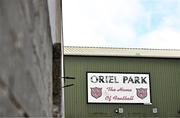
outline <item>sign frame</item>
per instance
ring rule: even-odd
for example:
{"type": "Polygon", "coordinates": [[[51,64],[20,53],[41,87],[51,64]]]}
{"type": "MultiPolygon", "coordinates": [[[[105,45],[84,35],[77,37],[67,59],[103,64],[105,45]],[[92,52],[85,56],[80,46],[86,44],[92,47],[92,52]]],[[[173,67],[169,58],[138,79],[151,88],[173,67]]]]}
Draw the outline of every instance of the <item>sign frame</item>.
{"type": "Polygon", "coordinates": [[[143,105],[152,105],[152,100],[151,85],[151,78],[152,80],[150,72],[106,72],[92,71],[86,71],[86,79],[85,77],[86,81],[86,98],[87,104],[131,104],[136,105],[134,104],[143,105]],[[145,104],[147,103],[129,103],[125,102],[127,103],[121,102],[115,102],[117,103],[111,102],[89,102],[88,99],[88,73],[100,73],[107,74],[105,73],[110,74],[148,74],[149,76],[149,95],[150,103],[145,104]]]}

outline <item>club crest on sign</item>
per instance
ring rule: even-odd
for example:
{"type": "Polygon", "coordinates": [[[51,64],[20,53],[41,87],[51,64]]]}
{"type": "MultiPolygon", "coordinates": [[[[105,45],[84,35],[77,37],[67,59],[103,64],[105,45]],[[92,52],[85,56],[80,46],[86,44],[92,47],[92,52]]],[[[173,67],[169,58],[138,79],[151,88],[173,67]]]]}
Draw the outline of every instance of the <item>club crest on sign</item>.
{"type": "Polygon", "coordinates": [[[147,97],[147,88],[136,88],[136,92],[137,96],[141,99],[143,99],[147,97]]]}
{"type": "Polygon", "coordinates": [[[95,88],[91,88],[91,96],[97,99],[102,96],[102,88],[94,87],[95,88]]]}

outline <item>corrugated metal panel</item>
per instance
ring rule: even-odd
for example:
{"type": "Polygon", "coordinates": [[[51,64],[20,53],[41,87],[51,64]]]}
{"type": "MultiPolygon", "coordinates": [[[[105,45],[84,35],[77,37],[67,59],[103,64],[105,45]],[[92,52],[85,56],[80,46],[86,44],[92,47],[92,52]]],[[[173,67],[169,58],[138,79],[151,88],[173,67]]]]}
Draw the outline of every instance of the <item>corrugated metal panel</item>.
{"type": "Polygon", "coordinates": [[[178,114],[178,110],[180,110],[180,93],[179,95],[180,87],[179,85],[180,81],[180,59],[175,59],[141,58],[136,58],[104,57],[93,57],[87,56],[89,57],[81,56],[65,56],[65,76],[71,76],[77,78],[74,80],[66,80],[65,84],[69,84],[74,83],[75,85],[65,89],[65,108],[66,108],[65,112],[67,118],[72,118],[76,117],[78,118],[99,117],[103,118],[104,117],[139,117],[180,117],[180,114],[178,114]],[[150,73],[151,77],[151,89],[152,105],[125,104],[87,104],[86,78],[86,71],[105,72],[127,72],[150,73]],[[124,108],[124,114],[118,114],[114,113],[115,108],[119,108],[120,107],[124,108]],[[152,114],[152,108],[158,108],[158,114],[152,114]]]}
{"type": "Polygon", "coordinates": [[[156,57],[173,58],[180,58],[180,50],[170,49],[163,49],[165,50],[159,49],[150,49],[128,48],[105,48],[89,47],[77,47],[65,46],[65,47],[64,51],[65,55],[76,55],[97,56],[125,56],[142,57],[156,57]]]}

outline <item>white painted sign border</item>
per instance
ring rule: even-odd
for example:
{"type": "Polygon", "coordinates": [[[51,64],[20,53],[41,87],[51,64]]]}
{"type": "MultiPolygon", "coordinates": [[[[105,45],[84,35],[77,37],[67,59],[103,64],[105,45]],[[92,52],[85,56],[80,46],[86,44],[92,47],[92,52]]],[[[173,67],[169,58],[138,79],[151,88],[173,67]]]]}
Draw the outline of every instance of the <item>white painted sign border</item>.
{"type": "Polygon", "coordinates": [[[127,73],[122,72],[124,73],[117,72],[119,73],[111,72],[88,72],[86,73],[87,85],[87,99],[88,103],[135,103],[140,104],[151,105],[151,96],[150,77],[150,73],[131,73],[127,72],[127,73]],[[139,76],[139,80],[138,78],[139,76]]]}

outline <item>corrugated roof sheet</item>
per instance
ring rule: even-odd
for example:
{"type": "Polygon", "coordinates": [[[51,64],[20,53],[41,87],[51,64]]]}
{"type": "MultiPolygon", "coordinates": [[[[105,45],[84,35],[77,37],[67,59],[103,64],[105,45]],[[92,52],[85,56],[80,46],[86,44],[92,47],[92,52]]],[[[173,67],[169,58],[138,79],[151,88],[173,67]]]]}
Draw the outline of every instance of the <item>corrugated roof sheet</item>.
{"type": "Polygon", "coordinates": [[[174,49],[155,49],[137,48],[119,48],[101,47],[81,47],[69,46],[65,46],[64,50],[64,54],[67,55],[71,55],[88,56],[117,56],[134,57],[154,57],[171,58],[180,58],[180,50],[174,49]]]}

